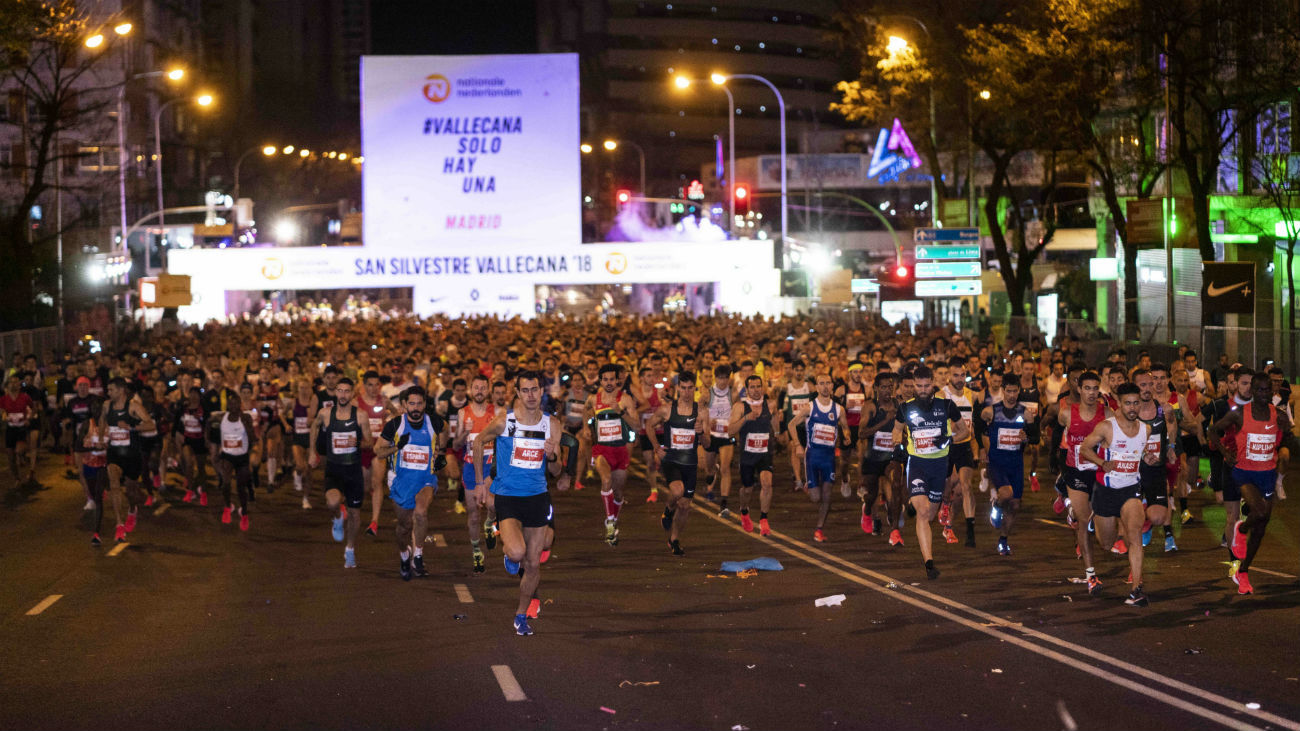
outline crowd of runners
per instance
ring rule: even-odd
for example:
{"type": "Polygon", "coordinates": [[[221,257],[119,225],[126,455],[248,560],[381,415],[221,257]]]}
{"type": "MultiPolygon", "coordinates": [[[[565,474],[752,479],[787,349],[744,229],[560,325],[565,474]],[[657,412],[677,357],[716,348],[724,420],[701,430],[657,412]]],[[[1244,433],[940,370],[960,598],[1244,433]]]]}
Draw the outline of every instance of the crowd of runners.
{"type": "MultiPolygon", "coordinates": [[[[557,526],[549,491],[590,488],[600,493],[605,542],[619,546],[621,509],[628,499],[661,504],[666,550],[682,556],[689,515],[707,501],[748,532],[770,535],[773,500],[809,499],[816,507],[814,524],[781,527],[821,542],[838,531],[903,549],[914,539],[927,577],[938,579],[933,542],[976,544],[976,522],[988,521],[997,537],[996,554],[1009,556],[1025,489],[1054,491],[1053,510],[1069,521],[1090,594],[1102,592],[1097,563],[1111,553],[1127,559],[1129,605],[1144,606],[1143,550],[1178,551],[1173,524],[1196,520],[1189,498],[1206,488],[1227,514],[1222,538],[1236,592],[1252,593],[1249,572],[1277,500],[1285,499],[1283,476],[1296,443],[1292,389],[1280,369],[1221,361],[1209,371],[1184,347],[1170,363],[1119,348],[1089,364],[1074,341],[994,343],[940,329],[911,333],[877,322],[851,327],[820,320],[677,316],[515,320],[390,318],[352,321],[253,322],[137,333],[117,353],[22,359],[7,369],[0,404],[12,480],[35,483],[38,451],[59,453],[85,493],[93,544],[99,546],[106,514],[118,543],[140,528],[140,511],[174,490],[179,500],[220,512],[220,522],[251,531],[257,493],[292,488],[305,511],[324,509],[347,568],[356,567],[358,534],[392,531],[402,580],[427,575],[422,558],[429,508],[439,488],[455,494],[455,511],[465,515],[473,572],[487,570],[487,553],[500,545],[505,571],[521,577],[515,631],[531,635],[541,563],[547,562],[557,526]],[[650,488],[632,495],[626,479],[633,459],[643,464],[650,488]],[[778,488],[772,477],[783,459],[794,479],[778,488]],[[832,513],[836,492],[854,508],[832,513]]],[[[586,530],[579,515],[564,530],[586,530]]]]}

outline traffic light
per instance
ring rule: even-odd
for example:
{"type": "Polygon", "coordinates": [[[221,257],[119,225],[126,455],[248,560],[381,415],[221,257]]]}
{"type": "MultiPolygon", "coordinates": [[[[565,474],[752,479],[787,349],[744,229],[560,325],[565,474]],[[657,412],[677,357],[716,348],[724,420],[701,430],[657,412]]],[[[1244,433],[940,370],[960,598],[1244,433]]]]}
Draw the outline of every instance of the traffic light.
{"type": "Polygon", "coordinates": [[[878,274],[878,280],[880,288],[880,297],[882,301],[915,299],[915,281],[911,267],[900,261],[895,263],[882,266],[878,274]]]}
{"type": "Polygon", "coordinates": [[[623,208],[630,202],[631,196],[631,192],[626,189],[620,189],[616,191],[616,200],[619,208],[623,208]]]}
{"type": "Polygon", "coordinates": [[[735,211],[737,215],[746,215],[749,211],[750,192],[747,185],[737,185],[734,190],[735,211]]]}

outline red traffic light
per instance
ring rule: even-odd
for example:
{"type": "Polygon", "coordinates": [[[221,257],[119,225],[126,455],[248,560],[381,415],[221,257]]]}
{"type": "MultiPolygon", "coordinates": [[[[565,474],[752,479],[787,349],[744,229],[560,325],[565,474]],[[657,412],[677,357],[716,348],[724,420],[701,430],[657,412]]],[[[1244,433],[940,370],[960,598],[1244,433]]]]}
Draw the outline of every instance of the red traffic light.
{"type": "Polygon", "coordinates": [[[903,265],[898,265],[894,271],[895,276],[900,279],[904,279],[908,277],[909,273],[909,268],[903,265]]]}
{"type": "Polygon", "coordinates": [[[746,200],[749,194],[748,189],[744,186],[736,186],[734,193],[736,200],[741,201],[746,200]]]}
{"type": "Polygon", "coordinates": [[[618,190],[616,194],[616,198],[619,204],[625,204],[630,201],[631,195],[629,190],[618,190]]]}

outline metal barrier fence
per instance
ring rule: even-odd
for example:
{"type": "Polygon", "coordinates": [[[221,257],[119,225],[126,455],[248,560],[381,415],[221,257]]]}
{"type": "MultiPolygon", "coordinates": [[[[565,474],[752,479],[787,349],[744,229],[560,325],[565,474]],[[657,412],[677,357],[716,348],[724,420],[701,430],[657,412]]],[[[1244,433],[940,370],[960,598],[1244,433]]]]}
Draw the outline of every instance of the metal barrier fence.
{"type": "Polygon", "coordinates": [[[15,357],[19,359],[29,354],[36,354],[39,359],[43,360],[46,352],[58,352],[62,350],[58,341],[58,327],[50,327],[0,332],[0,357],[6,370],[13,366],[15,357]]]}

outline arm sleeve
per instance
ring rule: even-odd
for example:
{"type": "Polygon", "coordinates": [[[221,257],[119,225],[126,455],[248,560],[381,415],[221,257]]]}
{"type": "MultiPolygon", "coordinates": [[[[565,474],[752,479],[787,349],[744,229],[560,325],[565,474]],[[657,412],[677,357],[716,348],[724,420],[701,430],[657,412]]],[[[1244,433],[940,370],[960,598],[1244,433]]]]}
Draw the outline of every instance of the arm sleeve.
{"type": "Polygon", "coordinates": [[[397,430],[402,416],[397,417],[389,420],[385,423],[378,436],[390,443],[394,443],[397,430]]]}

